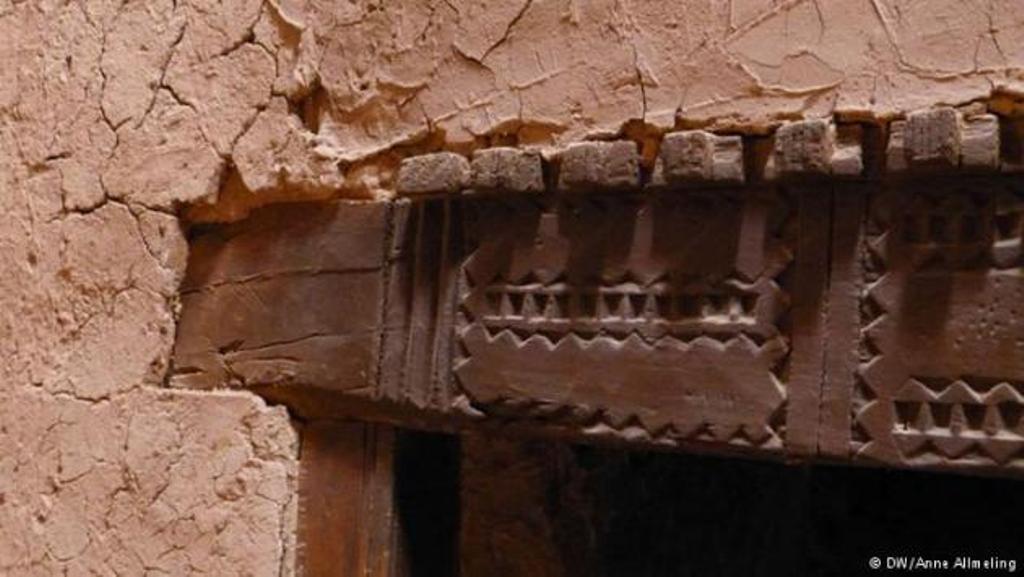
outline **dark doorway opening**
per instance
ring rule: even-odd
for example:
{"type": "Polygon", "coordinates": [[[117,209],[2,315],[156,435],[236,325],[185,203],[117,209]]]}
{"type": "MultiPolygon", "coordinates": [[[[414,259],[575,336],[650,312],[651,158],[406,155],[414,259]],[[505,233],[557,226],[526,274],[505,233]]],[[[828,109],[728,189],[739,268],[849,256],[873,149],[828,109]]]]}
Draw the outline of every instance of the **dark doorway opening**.
{"type": "Polygon", "coordinates": [[[445,577],[458,575],[457,540],[459,521],[459,438],[453,435],[399,431],[396,437],[395,466],[395,496],[401,534],[400,539],[409,575],[396,577],[445,577]]]}
{"type": "Polygon", "coordinates": [[[399,464],[399,496],[413,576],[510,577],[648,577],[796,575],[811,576],[879,574],[868,565],[874,556],[884,564],[910,557],[949,562],[949,575],[957,558],[1000,564],[993,570],[973,570],[970,574],[1006,574],[1011,566],[1020,571],[1024,545],[1019,526],[1024,499],[1020,481],[911,471],[825,466],[798,466],[767,462],[673,454],[634,452],[481,436],[454,437],[410,434],[403,436],[399,464]]]}

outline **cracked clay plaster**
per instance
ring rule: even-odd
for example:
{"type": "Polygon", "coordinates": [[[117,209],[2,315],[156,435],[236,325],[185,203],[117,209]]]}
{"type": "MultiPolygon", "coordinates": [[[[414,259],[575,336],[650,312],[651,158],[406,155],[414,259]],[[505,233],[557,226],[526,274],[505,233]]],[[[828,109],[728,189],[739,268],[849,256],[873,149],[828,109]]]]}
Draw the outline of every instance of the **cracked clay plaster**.
{"type": "Polygon", "coordinates": [[[234,144],[270,101],[279,63],[290,62],[282,50],[269,50],[247,39],[265,5],[229,2],[219,9],[182,2],[0,2],[0,575],[288,575],[293,571],[298,433],[286,411],[248,394],[170,392],[163,387],[176,328],[179,289],[188,249],[177,211],[183,204],[213,199],[222,183],[234,144]]]}
{"type": "MultiPolygon", "coordinates": [[[[1024,86],[1024,9],[1016,0],[911,2],[902,0],[806,1],[757,0],[654,2],[619,0],[459,0],[371,2],[290,1],[266,4],[251,33],[255,43],[274,56],[276,74],[272,80],[253,71],[246,76],[288,102],[263,105],[256,97],[237,99],[240,110],[263,109],[252,123],[241,122],[249,133],[232,141],[237,125],[224,118],[203,132],[223,156],[226,142],[235,142],[226,154],[235,158],[217,210],[200,208],[189,213],[196,220],[233,220],[253,206],[287,198],[322,198],[325,184],[351,197],[383,197],[394,191],[395,169],[404,151],[442,148],[465,153],[488,143],[530,145],[549,150],[578,140],[620,134],[627,125],[637,122],[654,132],[689,126],[749,132],[764,132],[784,119],[844,114],[857,117],[888,118],[937,104],[959,104],[987,97],[995,91],[1019,92],[1024,86]]],[[[168,74],[200,89],[177,88],[173,91],[201,112],[216,109],[202,100],[220,100],[219,91],[237,90],[228,74],[218,89],[168,74]]]]}

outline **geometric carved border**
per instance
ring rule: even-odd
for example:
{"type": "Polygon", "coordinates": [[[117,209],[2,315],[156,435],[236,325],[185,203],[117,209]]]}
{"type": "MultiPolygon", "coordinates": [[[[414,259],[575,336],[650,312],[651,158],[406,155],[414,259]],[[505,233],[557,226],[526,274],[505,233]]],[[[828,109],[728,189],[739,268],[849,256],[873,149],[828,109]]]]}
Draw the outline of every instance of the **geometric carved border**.
{"type": "MultiPolygon", "coordinates": [[[[460,279],[455,372],[459,390],[476,410],[492,415],[560,422],[603,436],[635,436],[669,444],[714,442],[781,452],[792,398],[793,302],[787,291],[795,278],[799,226],[798,204],[792,194],[773,190],[717,191],[711,193],[629,196],[586,195],[523,201],[486,200],[467,203],[467,255],[460,279]]],[[[820,378],[820,358],[809,364],[814,389],[820,378]]],[[[795,396],[812,395],[816,407],[818,390],[809,390],[795,396]]]]}
{"type": "Polygon", "coordinates": [[[1020,415],[1024,376],[1024,282],[1022,275],[1021,216],[1024,212],[1024,188],[1018,180],[961,180],[952,185],[930,182],[888,187],[872,199],[865,255],[868,286],[862,298],[864,360],[859,369],[853,401],[854,425],[852,448],[858,458],[918,466],[1002,468],[1024,468],[1020,415]]]}
{"type": "Polygon", "coordinates": [[[1021,399],[1024,395],[1024,247],[1024,184],[1018,178],[956,179],[785,185],[712,190],[447,198],[412,202],[295,204],[257,212],[244,222],[197,232],[193,240],[169,385],[180,387],[244,387],[286,404],[302,418],[349,417],[429,428],[458,428],[472,422],[577,439],[608,439],[705,451],[733,451],[920,467],[962,467],[997,473],[1024,467],[1021,399]]]}

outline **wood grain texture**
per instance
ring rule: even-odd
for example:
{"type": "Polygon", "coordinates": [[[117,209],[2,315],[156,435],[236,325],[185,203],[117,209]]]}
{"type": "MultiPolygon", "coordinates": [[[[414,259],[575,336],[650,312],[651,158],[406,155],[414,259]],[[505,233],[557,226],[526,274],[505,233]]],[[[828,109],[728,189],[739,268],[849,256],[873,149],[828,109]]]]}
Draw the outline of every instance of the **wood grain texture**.
{"type": "MultiPolygon", "coordinates": [[[[658,443],[718,444],[770,453],[782,451],[789,388],[791,333],[781,322],[790,307],[789,283],[780,276],[794,263],[808,262],[821,281],[802,285],[807,290],[823,284],[826,242],[797,244],[795,222],[804,209],[803,202],[771,190],[752,189],[655,196],[589,195],[533,201],[478,202],[467,209],[467,250],[462,272],[457,336],[459,346],[454,368],[459,390],[474,409],[485,415],[542,422],[559,421],[576,427],[583,434],[606,434],[658,443]]],[[[816,407],[822,359],[812,354],[806,367],[808,406],[816,407]]],[[[827,198],[825,207],[806,219],[827,227],[827,198]]]]}
{"type": "Polygon", "coordinates": [[[188,273],[182,289],[182,311],[174,351],[170,385],[193,388],[278,386],[292,383],[364,394],[376,384],[383,287],[383,268],[391,208],[387,203],[332,203],[298,204],[257,211],[252,218],[233,225],[199,232],[193,241],[188,273]]]}
{"type": "Polygon", "coordinates": [[[1024,462],[1024,379],[1019,279],[1024,195],[1019,179],[963,175],[943,181],[919,175],[885,182],[796,178],[741,187],[576,194],[495,195],[370,203],[321,203],[268,209],[234,225],[195,230],[170,383],[173,387],[247,387],[307,418],[350,418],[444,431],[488,429],[582,441],[800,460],[819,458],[901,466],[1013,472],[1024,462]]]}
{"type": "Polygon", "coordinates": [[[864,215],[870,185],[838,184],[833,193],[832,239],[830,256],[827,323],[824,335],[825,343],[825,376],[822,388],[817,443],[817,452],[826,458],[843,460],[848,458],[851,433],[851,396],[855,385],[856,371],[860,356],[859,338],[860,298],[865,283],[862,260],[864,215]]]}
{"type": "Polygon", "coordinates": [[[798,190],[801,206],[799,218],[799,257],[796,262],[793,295],[792,322],[793,326],[792,381],[789,410],[787,416],[786,447],[791,454],[807,457],[817,454],[817,439],[820,416],[821,390],[825,377],[825,339],[827,312],[827,297],[828,249],[830,238],[830,221],[831,187],[817,187],[801,186],[798,190]]]}
{"type": "Polygon", "coordinates": [[[304,429],[300,476],[300,509],[298,553],[300,575],[307,577],[403,577],[405,571],[395,499],[394,454],[396,433],[388,426],[349,422],[313,422],[304,429]]]}

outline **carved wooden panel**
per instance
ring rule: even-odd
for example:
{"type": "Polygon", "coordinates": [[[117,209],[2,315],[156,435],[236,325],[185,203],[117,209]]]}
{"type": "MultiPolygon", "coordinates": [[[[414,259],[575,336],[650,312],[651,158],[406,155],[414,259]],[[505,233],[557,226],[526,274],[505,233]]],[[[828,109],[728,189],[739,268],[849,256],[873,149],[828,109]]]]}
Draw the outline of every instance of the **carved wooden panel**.
{"type": "Polygon", "coordinates": [[[454,316],[456,273],[461,252],[459,244],[461,225],[458,216],[459,204],[446,198],[415,203],[397,202],[394,214],[386,275],[382,348],[380,361],[381,375],[375,393],[376,397],[390,402],[436,413],[448,413],[453,407],[453,394],[451,390],[451,327],[454,316]]]}
{"type": "Polygon", "coordinates": [[[859,458],[906,465],[1016,469],[1024,467],[1024,281],[1022,274],[1022,217],[1024,213],[1024,185],[1018,180],[961,180],[954,183],[928,182],[892,185],[873,196],[866,232],[865,261],[867,287],[861,300],[862,331],[861,360],[853,397],[854,423],[853,448],[859,458]]]}
{"type": "MultiPolygon", "coordinates": [[[[486,414],[571,424],[584,432],[675,444],[708,441],[777,452],[784,447],[788,414],[793,414],[794,401],[816,406],[822,359],[811,354],[803,368],[814,375],[808,390],[794,391],[794,334],[792,286],[798,269],[800,222],[795,194],[752,188],[748,191],[651,195],[590,195],[513,201],[505,200],[479,201],[466,205],[467,256],[461,271],[454,371],[458,386],[470,406],[486,414]]],[[[807,286],[821,285],[824,269],[812,273],[807,286]]],[[[827,242],[810,249],[825,254],[827,242]]]]}
{"type": "Polygon", "coordinates": [[[330,203],[277,207],[230,226],[194,231],[170,382],[175,387],[248,387],[308,418],[353,417],[417,427],[451,429],[479,425],[582,439],[598,439],[716,451],[742,451],[921,467],[948,467],[997,472],[1020,469],[1024,461],[1024,285],[1021,280],[1024,185],[1018,178],[962,178],[943,180],[918,178],[880,182],[794,183],[738,189],[484,196],[375,203],[330,203]]]}

